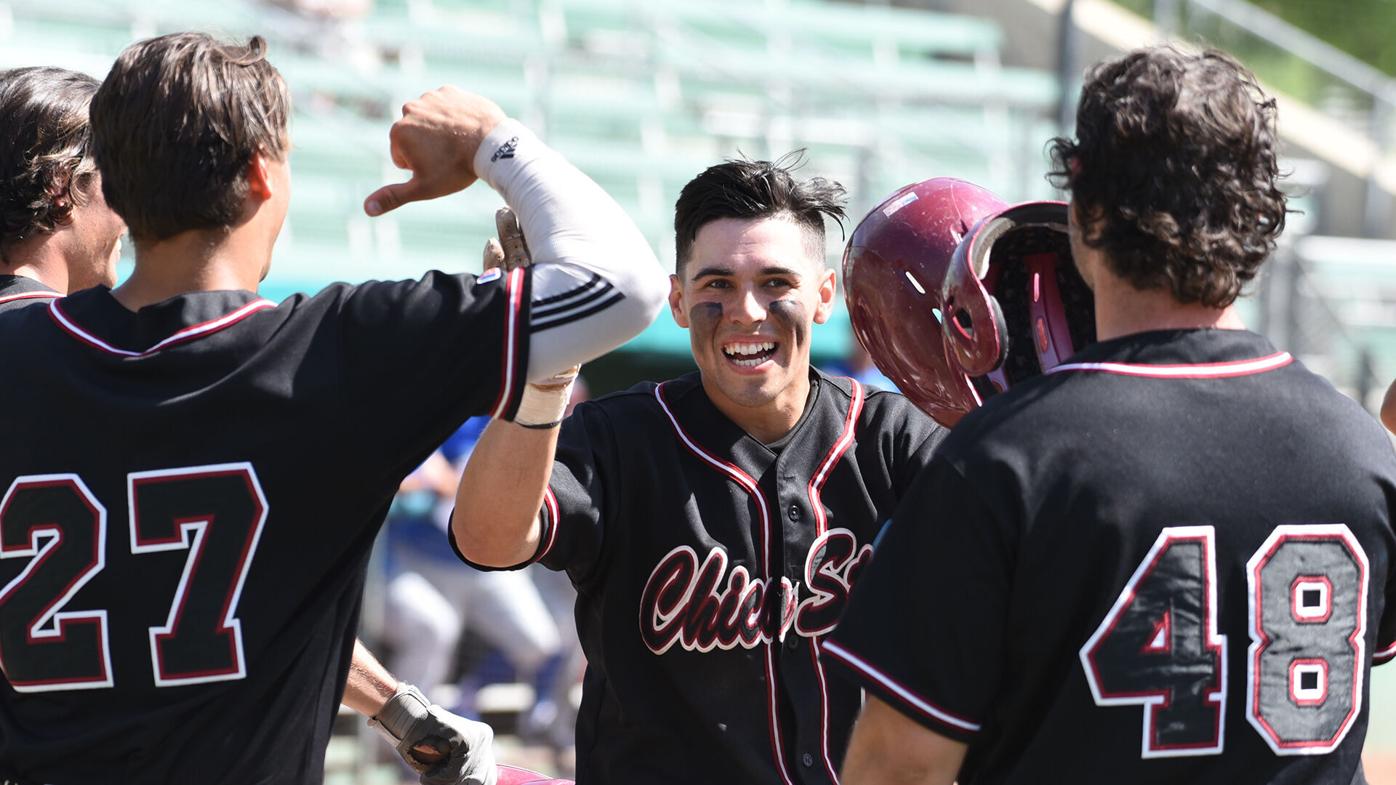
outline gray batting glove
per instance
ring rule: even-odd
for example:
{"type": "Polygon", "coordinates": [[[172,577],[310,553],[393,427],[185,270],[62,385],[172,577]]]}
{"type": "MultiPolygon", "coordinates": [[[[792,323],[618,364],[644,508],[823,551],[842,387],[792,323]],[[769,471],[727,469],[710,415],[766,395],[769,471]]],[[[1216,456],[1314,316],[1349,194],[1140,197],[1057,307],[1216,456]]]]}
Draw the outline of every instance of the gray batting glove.
{"type": "Polygon", "coordinates": [[[380,731],[408,765],[419,774],[422,785],[496,785],[497,769],[492,747],[493,733],[489,725],[455,715],[429,702],[415,686],[401,682],[398,690],[369,724],[380,731]]]}
{"type": "Polygon", "coordinates": [[[500,268],[506,273],[520,267],[530,266],[531,258],[521,226],[511,208],[506,206],[498,209],[495,216],[497,236],[488,239],[483,254],[482,270],[500,268]]]}

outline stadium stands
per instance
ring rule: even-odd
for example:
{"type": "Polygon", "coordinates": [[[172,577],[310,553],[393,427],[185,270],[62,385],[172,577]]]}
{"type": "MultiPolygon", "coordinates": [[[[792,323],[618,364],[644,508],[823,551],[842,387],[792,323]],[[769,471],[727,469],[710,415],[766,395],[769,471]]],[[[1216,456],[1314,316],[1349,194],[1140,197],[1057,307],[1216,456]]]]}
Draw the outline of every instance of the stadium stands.
{"type": "Polygon", "coordinates": [[[1364,402],[1373,408],[1389,381],[1396,376],[1396,267],[1391,263],[1396,254],[1396,241],[1308,235],[1295,241],[1292,261],[1297,288],[1291,295],[1287,291],[1291,322],[1299,327],[1289,341],[1318,370],[1349,394],[1369,396],[1364,402]]]}
{"type": "MultiPolygon", "coordinates": [[[[361,198],[386,179],[400,177],[387,159],[386,130],[402,101],[445,82],[487,94],[534,127],[624,203],[663,258],[672,258],[671,209],[679,187],[701,169],[731,155],[767,156],[807,147],[807,172],[834,177],[850,188],[854,217],[907,181],[950,174],[981,182],[1012,198],[1047,195],[1041,156],[1058,90],[1050,74],[1000,65],[1001,30],[988,19],[821,0],[379,0],[367,16],[338,20],[300,17],[284,7],[245,0],[182,3],[178,0],[0,0],[0,68],[43,62],[102,74],[122,47],[142,37],[188,28],[230,36],[264,35],[295,96],[292,208],[266,293],[274,297],[317,288],[333,280],[414,276],[431,267],[471,268],[490,229],[495,196],[482,188],[369,221],[360,211],[361,198]]],[[[686,353],[683,334],[664,321],[635,345],[660,352],[686,353]]],[[[847,331],[824,329],[817,348],[825,355],[843,352],[847,331]]]]}

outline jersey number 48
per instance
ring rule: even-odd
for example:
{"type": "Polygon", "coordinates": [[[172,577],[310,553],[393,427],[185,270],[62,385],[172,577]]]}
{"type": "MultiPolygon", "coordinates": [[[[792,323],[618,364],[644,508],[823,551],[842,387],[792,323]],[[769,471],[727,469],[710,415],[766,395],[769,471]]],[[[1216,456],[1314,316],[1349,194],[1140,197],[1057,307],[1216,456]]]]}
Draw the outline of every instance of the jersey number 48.
{"type": "MultiPolygon", "coordinates": [[[[165,623],[147,630],[154,685],[164,687],[246,678],[241,627],[235,610],[266,519],[267,503],[252,465],[245,462],[128,474],[127,489],[130,553],[137,556],[166,551],[187,551],[179,581],[173,588],[165,623]]],[[[23,559],[21,570],[0,590],[0,668],[15,691],[34,692],[113,688],[108,612],[87,597],[75,604],[75,596],[107,567],[107,510],[77,474],[22,476],[14,481],[0,502],[0,560],[23,559]]],[[[119,588],[123,591],[145,591],[143,584],[119,588]]]]}
{"type": "MultiPolygon", "coordinates": [[[[1368,558],[1346,524],[1279,525],[1247,562],[1250,643],[1245,677],[1246,719],[1278,756],[1330,753],[1341,743],[1361,710],[1366,654],[1368,558]]],[[[1227,639],[1218,633],[1215,537],[1213,526],[1165,527],[1079,656],[1097,705],[1144,705],[1142,757],[1219,755],[1224,747],[1227,683],[1227,639]]]]}

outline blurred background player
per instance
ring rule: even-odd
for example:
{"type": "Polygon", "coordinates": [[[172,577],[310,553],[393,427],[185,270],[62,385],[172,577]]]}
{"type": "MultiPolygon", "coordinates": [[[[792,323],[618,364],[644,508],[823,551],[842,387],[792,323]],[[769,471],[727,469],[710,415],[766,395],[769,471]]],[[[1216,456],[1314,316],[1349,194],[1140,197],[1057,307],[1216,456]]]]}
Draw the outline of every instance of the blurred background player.
{"type": "Polygon", "coordinates": [[[1396,655],[1396,613],[1391,606],[1396,455],[1387,437],[1360,406],[1242,324],[1233,303],[1273,249],[1285,222],[1285,199],[1276,184],[1275,107],[1244,68],[1222,53],[1149,48],[1101,63],[1089,73],[1078,110],[1076,139],[1054,141],[1055,174],[1071,192],[1072,249],[1079,273],[1093,290],[1098,340],[1064,363],[991,399],[960,421],[897,514],[825,650],[869,693],[848,750],[844,783],[1005,783],[1043,780],[1085,783],[1363,782],[1360,754],[1367,723],[1369,668],[1396,655]]]}
{"type": "MultiPolygon", "coordinates": [[[[444,546],[460,472],[489,418],[471,418],[403,484],[387,522],[388,579],[384,625],[385,640],[392,652],[392,671],[442,700],[451,700],[459,713],[478,714],[473,694],[492,677],[487,673],[464,674],[460,682],[451,679],[463,633],[469,631],[502,656],[516,682],[532,685],[536,701],[519,720],[524,741],[541,741],[559,752],[571,746],[574,729],[567,689],[580,678],[581,653],[571,612],[576,594],[564,578],[558,587],[550,571],[532,568],[520,571],[480,571],[467,568],[444,546]],[[460,691],[431,692],[439,685],[460,686],[460,691]]],[[[585,383],[578,379],[569,408],[585,396],[585,383]]]]}
{"type": "Polygon", "coordinates": [[[870,355],[855,336],[849,342],[848,352],[841,360],[826,364],[825,369],[831,374],[851,377],[863,385],[894,392],[898,389],[895,383],[877,368],[870,355]]]}
{"type": "MultiPolygon", "coordinates": [[[[486,572],[464,569],[445,544],[461,468],[489,420],[488,416],[468,419],[420,467],[405,479],[388,517],[388,578],[384,634],[393,651],[394,670],[430,689],[443,685],[457,659],[457,647],[467,619],[474,619],[476,632],[505,656],[523,681],[529,681],[545,662],[557,654],[559,644],[556,626],[529,578],[522,573],[486,572]]],[[[505,243],[524,244],[512,215],[505,207],[497,218],[498,233],[505,243]]],[[[486,244],[483,269],[506,268],[499,238],[486,244]]],[[[474,688],[468,688],[456,698],[459,709],[474,714],[474,688]]],[[[526,256],[514,261],[526,265],[526,256]]]]}
{"type": "Polygon", "coordinates": [[[833,783],[859,692],[826,680],[817,642],[832,629],[877,533],[944,432],[900,395],[867,390],[855,380],[828,377],[809,366],[810,331],[829,317],[836,291],[833,271],[825,267],[825,218],[842,219],[843,188],[824,179],[797,180],[786,161],[732,161],[708,168],[684,187],[675,209],[678,267],[671,281],[670,312],[688,332],[698,372],[659,384],[648,383],[580,405],[564,426],[556,451],[546,434],[491,422],[466,466],[452,524],[453,539],[465,560],[504,569],[536,562],[567,573],[578,590],[577,621],[588,663],[577,730],[577,782],[590,783],[833,783]],[[540,510],[528,505],[528,495],[485,492],[506,482],[547,491],[540,510]]]}
{"type": "MultiPolygon", "coordinates": [[[[100,190],[100,176],[92,159],[88,107],[99,86],[97,80],[80,73],[52,67],[32,67],[0,72],[0,114],[11,119],[10,132],[0,137],[9,147],[0,151],[0,162],[13,186],[0,213],[5,229],[0,234],[0,256],[11,273],[0,277],[0,310],[39,304],[67,293],[99,285],[111,288],[117,279],[116,265],[126,225],[106,204],[100,190]]],[[[351,677],[346,686],[345,703],[371,717],[384,709],[384,700],[375,691],[383,689],[398,702],[414,700],[408,684],[401,685],[364,649],[356,645],[351,677]]],[[[460,719],[431,706],[430,720],[447,724],[435,730],[444,738],[460,719]]],[[[455,778],[439,779],[423,775],[424,782],[456,782],[455,778]]],[[[407,758],[408,748],[398,750],[410,764],[419,762],[407,758]]]]}
{"type": "MultiPolygon", "coordinates": [[[[135,272],[121,287],[90,289],[49,305],[5,313],[0,330],[22,332],[27,340],[0,343],[10,376],[0,406],[30,415],[1,421],[0,476],[13,477],[0,510],[7,582],[0,600],[6,690],[0,694],[0,771],[7,779],[58,783],[99,780],[126,769],[147,780],[313,782],[322,778],[325,739],[348,665],[368,545],[402,475],[470,412],[488,411],[528,423],[563,407],[524,387],[620,343],[648,323],[663,296],[650,252],[603,193],[485,99],[445,89],[409,103],[391,135],[394,159],[415,172],[412,181],[379,189],[366,204],[374,214],[466,187],[479,174],[515,203],[540,260],[537,269],[485,280],[434,273],[420,282],[337,288],[278,307],[254,295],[284,215],[288,188],[285,84],[263,57],[263,42],[229,46],[195,33],[144,41],[124,53],[92,101],[93,143],[108,201],[129,226],[137,248],[135,272]],[[571,320],[566,337],[536,347],[528,296],[559,297],[598,277],[618,293],[609,307],[571,320]],[[335,412],[353,416],[361,450],[345,449],[334,472],[305,472],[340,429],[335,412]],[[107,510],[129,510],[128,535],[107,537],[107,510]],[[148,737],[133,737],[128,719],[137,706],[148,737]],[[59,708],[84,717],[82,724],[49,722],[59,708]],[[336,538],[313,528],[322,520],[337,520],[336,538]],[[102,449],[81,449],[83,439],[101,438],[102,449]]],[[[424,724],[432,708],[395,699],[392,682],[375,680],[387,710],[376,719],[405,745],[424,724]]],[[[494,781],[493,767],[472,771],[467,760],[464,782],[494,781]]]]}

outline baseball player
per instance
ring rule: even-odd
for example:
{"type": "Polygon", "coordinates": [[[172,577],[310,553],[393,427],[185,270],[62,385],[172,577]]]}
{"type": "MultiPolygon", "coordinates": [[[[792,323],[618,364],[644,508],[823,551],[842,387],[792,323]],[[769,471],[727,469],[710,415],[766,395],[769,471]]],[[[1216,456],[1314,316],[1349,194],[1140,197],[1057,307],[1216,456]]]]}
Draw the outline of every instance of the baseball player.
{"type": "MultiPolygon", "coordinates": [[[[29,67],[0,72],[0,115],[8,117],[15,130],[0,140],[0,162],[12,187],[0,212],[0,259],[8,273],[0,277],[0,311],[45,303],[66,293],[98,285],[113,286],[124,223],[105,203],[92,157],[88,107],[100,83],[85,74],[52,67],[29,67]]],[[[465,782],[467,770],[488,770],[492,764],[491,729],[430,705],[413,685],[400,683],[357,641],[343,700],[345,704],[374,720],[374,724],[427,784],[465,782]],[[430,737],[431,743],[414,757],[412,748],[430,737]]]]}
{"type": "Polygon", "coordinates": [[[63,292],[99,285],[114,286],[121,236],[126,228],[118,215],[107,207],[101,191],[101,178],[89,153],[90,139],[86,108],[99,83],[84,74],[57,68],[32,67],[0,71],[0,116],[6,117],[6,133],[0,135],[0,180],[7,184],[0,194],[0,311],[52,298],[63,292]]]}
{"type": "MultiPolygon", "coordinates": [[[[92,142],[108,204],[127,222],[136,246],[136,268],[127,282],[0,314],[0,332],[26,337],[0,344],[0,366],[7,368],[0,409],[26,415],[0,419],[0,642],[0,779],[21,782],[320,782],[329,727],[345,681],[368,549],[399,480],[467,416],[481,411],[532,425],[566,404],[530,385],[623,342],[644,327],[662,304],[662,278],[640,235],[608,196],[486,99],[445,88],[408,103],[390,135],[394,160],[414,173],[410,181],[381,188],[365,204],[371,215],[461,189],[480,176],[514,205],[534,250],[537,267],[500,276],[429,274],[418,282],[341,285],[276,306],[254,295],[286,211],[287,90],[256,38],[247,46],[224,44],[196,33],[143,41],[124,52],[91,102],[92,142]],[[566,310],[541,324],[533,301],[568,302],[584,288],[608,293],[598,308],[566,310]]],[[[417,742],[467,758],[471,741],[378,669],[357,666],[352,680],[378,694],[379,722],[402,746],[417,742]],[[455,734],[452,739],[413,738],[423,727],[455,734]]],[[[454,760],[460,782],[493,782],[495,767],[454,760]]]]}
{"type": "Polygon", "coordinates": [[[677,264],[669,299],[675,321],[689,331],[697,372],[580,404],[558,435],[492,422],[467,463],[452,524],[453,541],[465,560],[481,566],[511,568],[537,561],[568,574],[578,590],[576,618],[588,662],[577,732],[577,783],[833,783],[860,693],[827,677],[817,643],[832,630],[881,528],[944,432],[900,395],[868,389],[852,380],[827,377],[809,365],[812,325],[826,321],[834,305],[835,278],[824,262],[824,218],[842,218],[843,188],[821,179],[796,180],[783,162],[733,161],[711,167],[685,186],[676,205],[677,264]],[[538,490],[542,504],[530,507],[526,494],[490,492],[506,484],[538,490]]]}
{"type": "MultiPolygon", "coordinates": [[[[459,475],[441,453],[436,454],[444,476],[431,479],[437,487],[423,493],[447,495],[422,515],[389,520],[389,560],[391,577],[386,586],[385,638],[391,645],[394,657],[389,661],[396,673],[428,688],[444,682],[454,662],[457,644],[467,623],[506,658],[521,680],[530,681],[547,660],[559,653],[560,641],[556,624],[528,575],[522,572],[464,570],[443,542],[459,475]]],[[[479,418],[482,422],[468,421],[461,430],[472,429],[476,437],[484,429],[487,418],[479,418]]],[[[454,452],[460,432],[443,446],[454,452]]],[[[463,696],[463,705],[470,705],[470,696],[463,696]]]]}
{"type": "MultiPolygon", "coordinates": [[[[1362,782],[1360,752],[1368,721],[1368,668],[1396,654],[1396,614],[1390,613],[1396,461],[1389,439],[1362,408],[1241,323],[1232,304],[1272,249],[1285,220],[1285,198],[1278,188],[1273,105],[1249,74],[1226,54],[1151,47],[1102,63],[1088,74],[1077,114],[1077,139],[1053,141],[1056,174],[1071,193],[1071,243],[1076,266],[1093,293],[1098,340],[1040,376],[1017,383],[962,418],[898,511],[823,652],[870,695],[851,738],[843,775],[846,785],[877,783],[1342,783],[1362,782]]],[[[988,301],[966,288],[948,316],[971,345],[993,340],[985,321],[961,324],[959,309],[982,312],[988,301]]]]}

